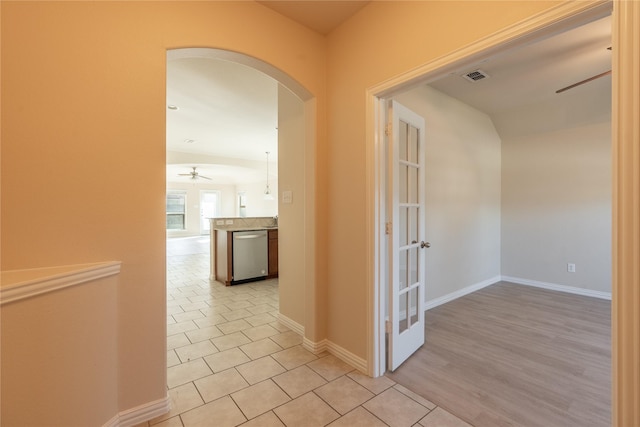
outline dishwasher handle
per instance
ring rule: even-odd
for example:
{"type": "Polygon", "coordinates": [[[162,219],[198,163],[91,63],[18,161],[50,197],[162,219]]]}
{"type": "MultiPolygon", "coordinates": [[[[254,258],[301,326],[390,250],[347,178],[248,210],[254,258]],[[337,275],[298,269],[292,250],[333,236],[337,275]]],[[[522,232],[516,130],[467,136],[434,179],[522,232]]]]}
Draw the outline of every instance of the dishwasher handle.
{"type": "Polygon", "coordinates": [[[262,237],[264,237],[264,235],[260,234],[242,234],[244,235],[239,235],[235,236],[234,234],[234,239],[238,240],[243,239],[254,239],[262,237]]]}

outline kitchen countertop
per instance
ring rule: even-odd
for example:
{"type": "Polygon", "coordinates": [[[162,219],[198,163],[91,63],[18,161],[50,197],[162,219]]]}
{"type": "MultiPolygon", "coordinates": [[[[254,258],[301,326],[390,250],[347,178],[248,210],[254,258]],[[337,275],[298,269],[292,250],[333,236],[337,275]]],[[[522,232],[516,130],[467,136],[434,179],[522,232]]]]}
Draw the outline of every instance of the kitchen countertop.
{"type": "Polygon", "coordinates": [[[232,226],[223,226],[215,227],[215,225],[212,229],[220,231],[229,231],[233,232],[240,231],[247,231],[270,230],[277,230],[279,226],[268,226],[264,227],[256,226],[240,226],[236,227],[232,226]]]}

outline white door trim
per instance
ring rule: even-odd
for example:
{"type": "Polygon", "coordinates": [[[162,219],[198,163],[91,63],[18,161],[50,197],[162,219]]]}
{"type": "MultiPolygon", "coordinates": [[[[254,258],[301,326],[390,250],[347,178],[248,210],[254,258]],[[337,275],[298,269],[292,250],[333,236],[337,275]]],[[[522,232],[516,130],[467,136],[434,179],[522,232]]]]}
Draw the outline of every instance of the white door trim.
{"type": "Polygon", "coordinates": [[[367,283],[371,284],[368,294],[368,374],[376,378],[385,372],[384,329],[384,304],[385,300],[383,288],[384,266],[387,251],[384,238],[384,171],[383,157],[384,117],[384,104],[389,98],[414,86],[436,80],[455,70],[464,68],[485,58],[502,53],[527,43],[569,30],[580,25],[610,15],[613,3],[609,1],[590,0],[586,1],[563,3],[517,24],[513,25],[444,56],[369,88],[366,94],[366,158],[368,215],[367,213],[368,245],[369,250],[368,257],[367,283]]]}

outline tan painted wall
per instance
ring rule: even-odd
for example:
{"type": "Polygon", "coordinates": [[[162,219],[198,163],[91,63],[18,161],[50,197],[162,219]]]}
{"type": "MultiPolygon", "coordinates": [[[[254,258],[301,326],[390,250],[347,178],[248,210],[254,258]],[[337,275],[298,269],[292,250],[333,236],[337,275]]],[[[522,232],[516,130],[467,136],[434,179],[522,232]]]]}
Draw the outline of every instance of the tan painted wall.
{"type": "Polygon", "coordinates": [[[558,3],[541,1],[487,2],[436,2],[372,2],[348,22],[330,34],[328,38],[328,133],[327,162],[322,167],[327,170],[328,192],[331,202],[328,206],[328,278],[328,339],[361,357],[367,357],[367,295],[372,284],[366,282],[368,229],[366,229],[367,207],[366,201],[365,110],[366,89],[430,61],[498,30],[529,17],[558,3]]]}
{"type": "Polygon", "coordinates": [[[304,169],[305,165],[305,153],[304,138],[305,132],[304,103],[287,89],[278,85],[278,150],[279,154],[278,175],[279,199],[278,203],[279,219],[279,268],[280,313],[300,325],[305,326],[305,251],[298,243],[304,234],[305,218],[305,199],[307,195],[305,191],[304,169]],[[292,194],[291,203],[284,203],[282,193],[289,190],[292,194]]]}
{"type": "Polygon", "coordinates": [[[288,73],[317,96],[318,142],[315,174],[319,184],[316,232],[318,300],[326,301],[327,317],[318,310],[316,330],[324,330],[325,319],[328,339],[361,357],[366,357],[366,299],[370,284],[365,281],[367,265],[365,183],[365,89],[546,9],[559,2],[373,2],[329,36],[326,63],[323,38],[252,2],[67,2],[47,3],[2,1],[2,269],[15,269],[119,259],[123,261],[118,294],[120,411],[164,396],[164,182],[164,78],[166,48],[205,46],[234,50],[258,57],[288,73]]]}
{"type": "Polygon", "coordinates": [[[165,85],[166,49],[182,47],[217,47],[257,57],[289,74],[317,97],[319,128],[324,128],[325,39],[254,2],[2,2],[2,12],[2,270],[113,260],[122,261],[117,303],[119,367],[119,410],[129,409],[166,396],[165,301],[165,85]]]}
{"type": "Polygon", "coordinates": [[[0,335],[2,339],[1,422],[4,427],[36,426],[40,425],[89,426],[103,425],[118,413],[117,384],[117,337],[114,325],[117,321],[117,294],[118,276],[112,276],[2,305],[0,335]]]}

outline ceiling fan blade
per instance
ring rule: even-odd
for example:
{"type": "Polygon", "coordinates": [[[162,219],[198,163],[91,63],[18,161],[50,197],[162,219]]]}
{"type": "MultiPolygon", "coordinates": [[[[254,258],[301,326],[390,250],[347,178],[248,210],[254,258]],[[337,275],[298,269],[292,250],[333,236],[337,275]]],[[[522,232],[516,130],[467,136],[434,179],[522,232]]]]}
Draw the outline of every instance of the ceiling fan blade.
{"type": "Polygon", "coordinates": [[[181,176],[185,176],[189,177],[193,180],[198,180],[196,179],[202,178],[208,180],[212,180],[212,178],[201,175],[197,172],[197,167],[192,167],[192,171],[189,173],[180,173],[176,175],[181,176]]]}
{"type": "Polygon", "coordinates": [[[584,80],[580,81],[569,86],[563,88],[556,91],[556,93],[561,93],[567,90],[574,88],[578,86],[589,82],[601,77],[611,74],[611,70],[610,70],[603,73],[596,75],[584,80]]]}

